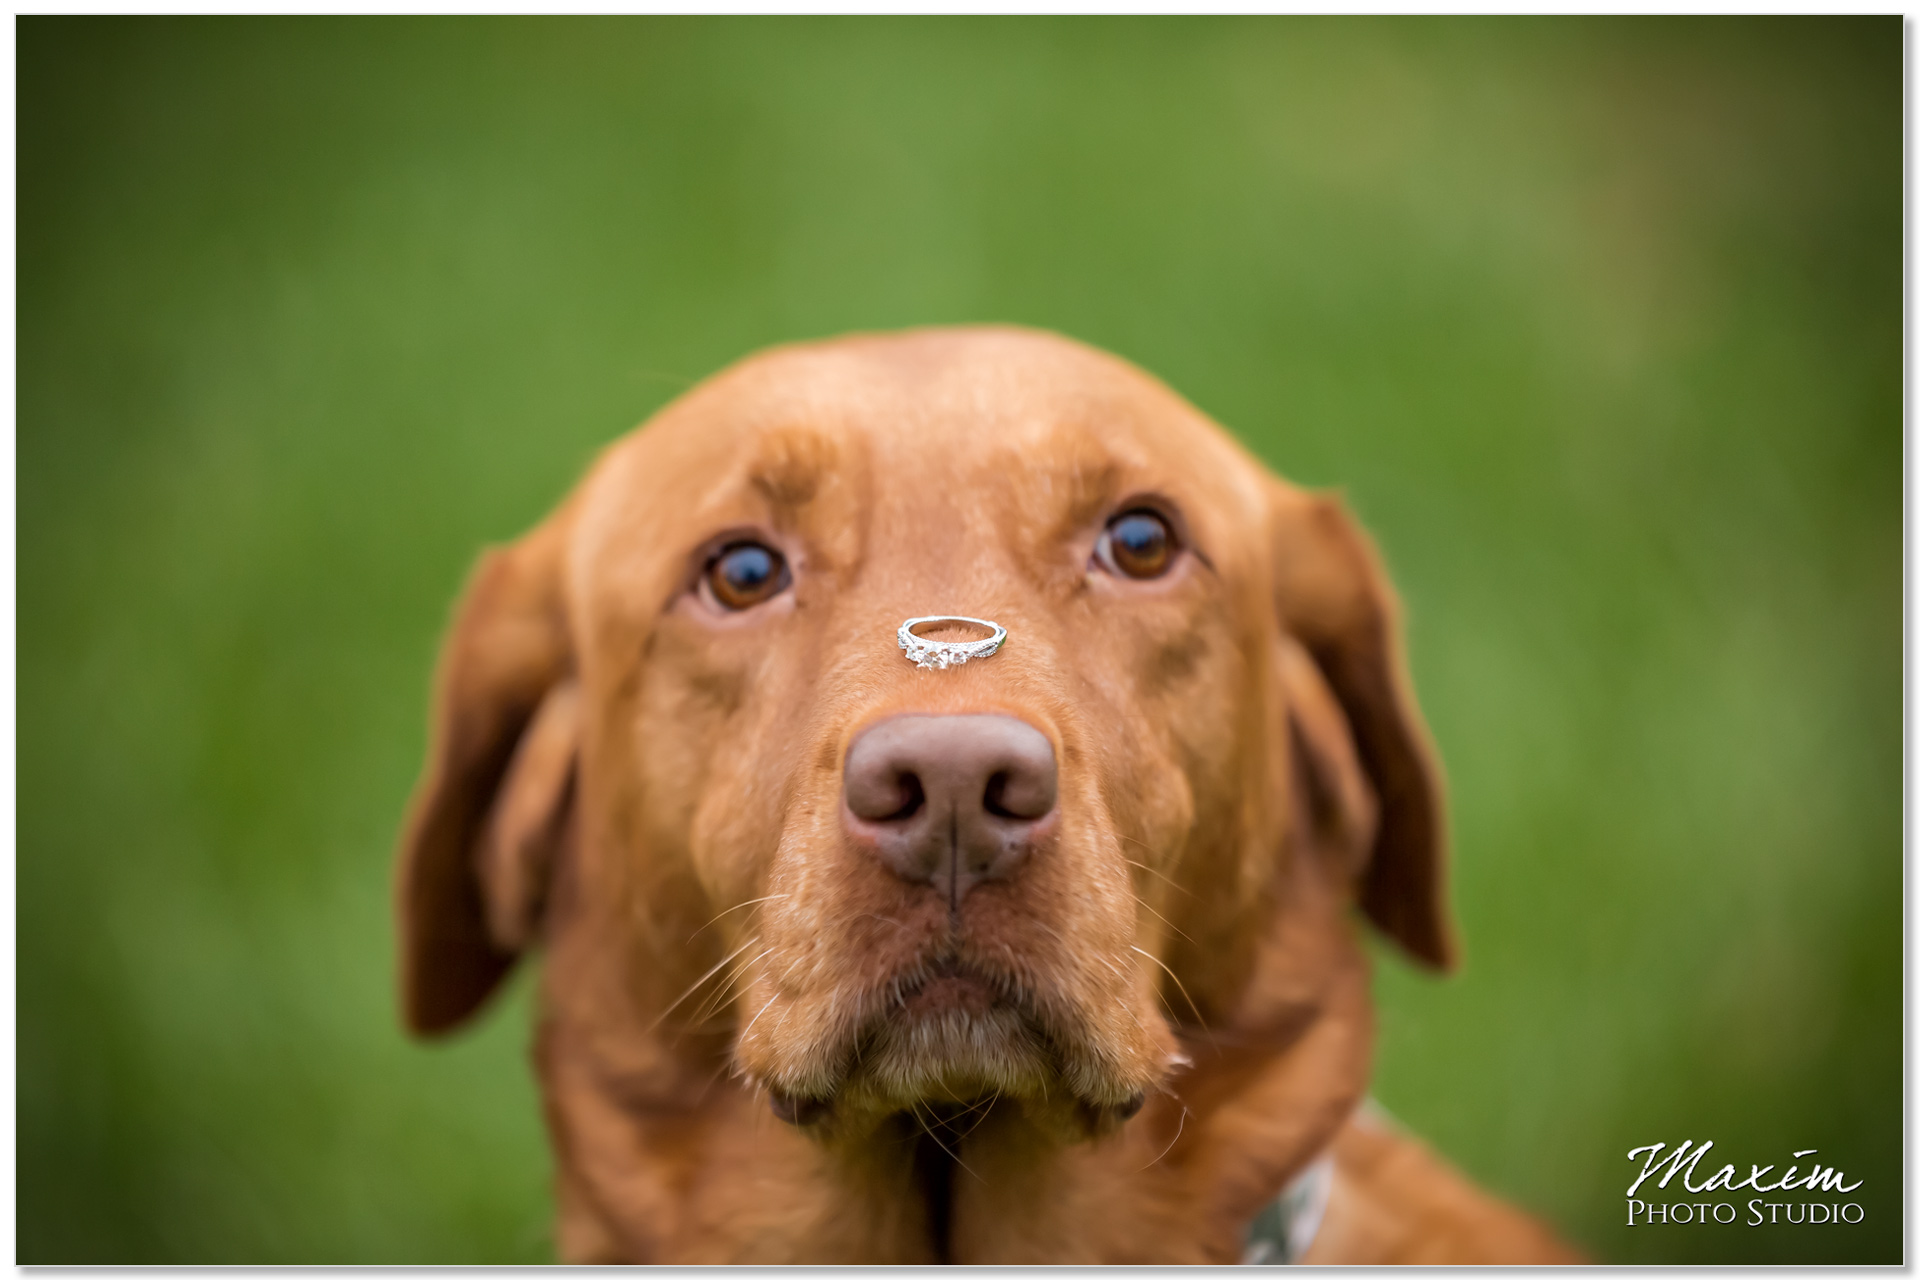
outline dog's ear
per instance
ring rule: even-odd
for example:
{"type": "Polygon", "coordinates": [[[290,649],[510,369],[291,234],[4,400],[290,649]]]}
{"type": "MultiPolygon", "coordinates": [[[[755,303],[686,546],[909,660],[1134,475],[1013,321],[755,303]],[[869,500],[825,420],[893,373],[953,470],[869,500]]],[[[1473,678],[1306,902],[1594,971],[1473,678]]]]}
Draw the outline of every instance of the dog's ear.
{"type": "Polygon", "coordinates": [[[1396,599],[1370,541],[1338,500],[1273,481],[1270,490],[1275,599],[1282,627],[1312,661],[1309,668],[1283,638],[1279,673],[1288,698],[1293,732],[1341,841],[1349,846],[1359,903],[1368,917],[1412,956],[1436,968],[1451,969],[1456,956],[1446,892],[1446,846],[1441,775],[1406,673],[1396,599]]]}
{"type": "Polygon", "coordinates": [[[578,731],[578,704],[561,582],[565,524],[557,516],[512,545],[486,552],[470,577],[439,660],[427,761],[399,844],[397,889],[404,1017],[415,1034],[435,1035],[458,1026],[488,997],[535,934],[556,852],[569,831],[578,731]]]}

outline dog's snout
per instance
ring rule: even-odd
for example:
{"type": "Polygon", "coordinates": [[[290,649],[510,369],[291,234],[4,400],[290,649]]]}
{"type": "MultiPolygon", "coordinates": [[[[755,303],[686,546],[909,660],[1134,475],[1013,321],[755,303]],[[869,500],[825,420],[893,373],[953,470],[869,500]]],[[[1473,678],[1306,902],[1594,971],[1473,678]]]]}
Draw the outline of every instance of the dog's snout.
{"type": "Polygon", "coordinates": [[[884,865],[906,881],[931,885],[956,906],[978,882],[1006,878],[1025,858],[1056,807],[1057,767],[1051,743],[1039,730],[1019,719],[996,715],[902,715],[880,722],[860,734],[849,749],[844,770],[845,823],[855,842],[869,847],[884,865]]]}

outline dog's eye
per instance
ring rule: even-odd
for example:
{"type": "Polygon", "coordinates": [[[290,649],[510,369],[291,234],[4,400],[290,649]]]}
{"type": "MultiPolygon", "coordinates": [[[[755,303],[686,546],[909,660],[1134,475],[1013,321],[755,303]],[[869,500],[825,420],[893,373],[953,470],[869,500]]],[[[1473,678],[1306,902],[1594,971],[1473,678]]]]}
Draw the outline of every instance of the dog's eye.
{"type": "Polygon", "coordinates": [[[1108,525],[1096,547],[1096,555],[1109,570],[1137,579],[1150,579],[1163,575],[1171,565],[1176,547],[1172,531],[1161,515],[1149,510],[1133,510],[1116,517],[1108,525]]]}
{"type": "Polygon", "coordinates": [[[788,584],[789,576],[786,563],[779,553],[759,543],[744,542],[732,545],[722,550],[709,565],[706,572],[706,583],[714,599],[726,609],[743,610],[760,603],[779,593],[788,584]]]}

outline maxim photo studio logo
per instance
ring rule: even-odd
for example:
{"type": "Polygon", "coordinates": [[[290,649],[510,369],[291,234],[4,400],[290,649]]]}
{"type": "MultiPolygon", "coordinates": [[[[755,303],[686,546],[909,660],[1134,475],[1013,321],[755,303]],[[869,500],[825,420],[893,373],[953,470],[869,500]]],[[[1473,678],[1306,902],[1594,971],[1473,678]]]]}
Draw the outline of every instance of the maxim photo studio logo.
{"type": "MultiPolygon", "coordinates": [[[[1781,1225],[1854,1225],[1864,1221],[1865,1206],[1850,1197],[1862,1187],[1863,1180],[1849,1180],[1841,1170],[1812,1162],[1803,1175],[1799,1163],[1790,1164],[1784,1173],[1777,1173],[1775,1164],[1750,1164],[1744,1177],[1736,1166],[1727,1163],[1697,1182],[1703,1158],[1714,1145],[1710,1139],[1696,1147],[1687,1139],[1669,1151],[1665,1142],[1633,1148],[1627,1158],[1641,1167],[1627,1190],[1627,1225],[1632,1226],[1686,1224],[1743,1224],[1749,1227],[1781,1225]]],[[[1818,1154],[1818,1148],[1792,1152],[1794,1162],[1818,1154]]]]}

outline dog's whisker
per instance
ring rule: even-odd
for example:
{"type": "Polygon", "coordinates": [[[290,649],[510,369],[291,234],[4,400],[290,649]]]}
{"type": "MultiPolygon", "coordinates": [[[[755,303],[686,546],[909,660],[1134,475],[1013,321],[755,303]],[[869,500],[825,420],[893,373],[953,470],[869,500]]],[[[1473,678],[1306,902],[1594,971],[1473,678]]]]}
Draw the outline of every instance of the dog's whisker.
{"type": "Polygon", "coordinates": [[[1142,1166],[1141,1173],[1157,1164],[1166,1157],[1177,1143],[1184,1132],[1184,1124],[1190,1113],[1187,1107],[1182,1104],[1180,1120],[1174,1136],[1160,1154],[1146,1166],[1142,1166]]]}
{"type": "Polygon", "coordinates": [[[656,1030],[668,1016],[705,983],[721,971],[733,960],[752,946],[759,943],[760,939],[756,936],[717,963],[686,989],[677,999],[667,1006],[648,1028],[649,1032],[656,1030]]]}
{"type": "Polygon", "coordinates": [[[1150,960],[1164,971],[1173,981],[1187,1002],[1200,1026],[1211,1035],[1204,1016],[1179,978],[1170,967],[1149,952],[1130,944],[1130,949],[1150,960]]]}
{"type": "Polygon", "coordinates": [[[920,1114],[918,1104],[910,1103],[909,1107],[916,1120],[920,1123],[923,1133],[928,1137],[960,1168],[984,1184],[984,1180],[961,1159],[956,1152],[940,1139],[925,1117],[920,1114]]]}
{"type": "Polygon", "coordinates": [[[726,979],[704,1003],[691,1021],[696,1025],[700,1025],[723,1008],[743,977],[750,971],[753,965],[772,953],[777,948],[769,947],[758,955],[733,969],[726,979]]]}
{"type": "Polygon", "coordinates": [[[988,1117],[994,1104],[998,1103],[1004,1096],[1003,1090],[996,1088],[991,1096],[985,1100],[984,1109],[962,1137],[963,1139],[970,1136],[988,1117]]]}
{"type": "MultiPolygon", "coordinates": [[[[1150,865],[1122,856],[1122,860],[1158,878],[1178,891],[1190,897],[1194,896],[1193,891],[1150,865]]],[[[1120,834],[1119,838],[1140,847],[1157,856],[1157,852],[1141,842],[1120,834]]]]}
{"type": "Polygon", "coordinates": [[[1159,919],[1177,934],[1191,944],[1198,946],[1192,938],[1181,930],[1170,920],[1148,904],[1135,893],[1133,897],[1137,905],[1159,919]]]}
{"type": "Polygon", "coordinates": [[[777,995],[768,1000],[740,1033],[740,1038],[744,1039],[747,1034],[757,1022],[762,1014],[778,999],[777,995]]]}
{"type": "Polygon", "coordinates": [[[1097,961],[1124,984],[1128,981],[1128,975],[1124,973],[1110,960],[1103,955],[1096,954],[1097,961]]]}
{"type": "Polygon", "coordinates": [[[785,899],[791,896],[787,894],[774,894],[740,903],[726,909],[716,915],[689,935],[687,940],[690,944],[697,935],[715,923],[724,916],[738,910],[764,902],[785,899]]]}
{"type": "Polygon", "coordinates": [[[778,983],[783,984],[807,958],[807,954],[803,952],[792,960],[778,979],[778,983]]]}
{"type": "Polygon", "coordinates": [[[946,1126],[951,1127],[955,1122],[979,1111],[984,1107],[989,1106],[999,1095],[997,1090],[993,1095],[978,1099],[964,1109],[956,1113],[943,1122],[946,1126]]]}

